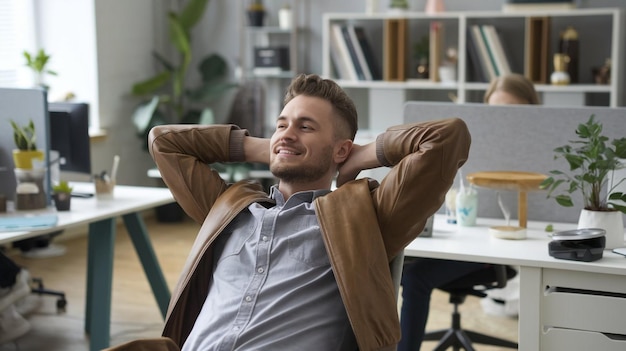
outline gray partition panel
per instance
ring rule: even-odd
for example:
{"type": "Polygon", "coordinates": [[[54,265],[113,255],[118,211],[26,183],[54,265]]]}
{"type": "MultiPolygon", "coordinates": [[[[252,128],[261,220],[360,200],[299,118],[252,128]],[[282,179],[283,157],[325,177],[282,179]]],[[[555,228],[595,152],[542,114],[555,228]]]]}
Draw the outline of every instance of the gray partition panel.
{"type": "MultiPolygon", "coordinates": [[[[44,150],[46,160],[50,160],[48,154],[49,146],[48,134],[49,122],[47,108],[47,95],[44,90],[38,89],[0,88],[0,194],[5,194],[9,200],[13,200],[16,186],[16,180],[14,172],[14,165],[12,155],[12,151],[15,147],[13,135],[13,130],[9,122],[11,119],[22,125],[27,124],[32,118],[36,129],[37,145],[39,149],[44,150]]],[[[49,174],[48,176],[47,185],[49,190],[49,174]]]]}
{"type": "MultiPolygon", "coordinates": [[[[554,169],[568,171],[568,164],[562,159],[554,160],[554,148],[561,146],[576,138],[575,131],[579,123],[586,122],[593,113],[603,125],[603,131],[609,138],[626,137],[626,108],[590,107],[553,107],[530,105],[491,106],[482,104],[464,104],[421,102],[406,102],[403,118],[407,123],[452,117],[459,117],[466,122],[472,136],[472,142],[469,160],[461,169],[464,178],[469,173],[481,171],[510,170],[537,172],[545,174],[554,169]]],[[[551,222],[577,222],[583,198],[577,196],[573,197],[575,207],[565,208],[559,205],[552,199],[547,199],[544,191],[528,193],[528,219],[551,222]]],[[[504,218],[497,204],[497,191],[488,189],[479,189],[479,217],[504,218]]],[[[517,217],[517,195],[512,192],[502,192],[503,199],[510,207],[515,224],[517,217]]],[[[454,186],[458,186],[458,178],[454,186]]]]}

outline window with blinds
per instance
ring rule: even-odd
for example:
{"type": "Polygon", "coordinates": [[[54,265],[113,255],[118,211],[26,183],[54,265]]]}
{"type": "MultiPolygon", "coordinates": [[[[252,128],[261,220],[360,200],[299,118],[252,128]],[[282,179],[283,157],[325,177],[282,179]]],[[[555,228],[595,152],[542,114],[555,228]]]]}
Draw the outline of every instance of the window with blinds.
{"type": "Polygon", "coordinates": [[[32,51],[35,46],[35,28],[34,13],[31,0],[0,0],[0,86],[9,87],[27,86],[32,84],[32,76],[29,71],[25,67],[25,60],[23,56],[23,51],[26,50],[32,51]]]}

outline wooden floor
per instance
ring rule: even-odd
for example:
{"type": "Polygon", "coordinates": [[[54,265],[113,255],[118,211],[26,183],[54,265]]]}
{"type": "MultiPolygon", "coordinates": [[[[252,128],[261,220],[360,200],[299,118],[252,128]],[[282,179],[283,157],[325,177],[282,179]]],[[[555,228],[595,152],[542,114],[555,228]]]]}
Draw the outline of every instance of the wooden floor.
{"type": "MultiPolygon", "coordinates": [[[[46,288],[62,290],[66,293],[68,304],[65,312],[57,313],[56,298],[49,296],[28,296],[29,302],[39,305],[27,318],[32,323],[32,330],[14,343],[0,345],[0,351],[18,350],[23,351],[88,351],[88,337],[84,333],[84,316],[86,265],[86,236],[80,236],[73,239],[56,242],[67,248],[67,253],[59,257],[40,259],[29,259],[21,257],[18,252],[10,251],[10,256],[30,271],[32,276],[43,277],[46,288]]],[[[163,320],[131,242],[123,226],[119,226],[117,236],[115,254],[112,306],[111,345],[144,337],[160,336],[163,320]]],[[[147,217],[146,224],[170,289],[174,286],[199,226],[190,220],[177,223],[162,223],[147,217]]],[[[482,332],[517,341],[517,320],[506,317],[489,316],[484,314],[477,298],[469,298],[461,307],[462,326],[466,329],[482,332]]],[[[449,327],[451,307],[445,294],[436,291],[432,298],[431,310],[427,330],[449,327]]],[[[482,351],[511,350],[477,344],[475,349],[482,351]]],[[[424,343],[422,350],[433,349],[435,342],[424,343]]]]}

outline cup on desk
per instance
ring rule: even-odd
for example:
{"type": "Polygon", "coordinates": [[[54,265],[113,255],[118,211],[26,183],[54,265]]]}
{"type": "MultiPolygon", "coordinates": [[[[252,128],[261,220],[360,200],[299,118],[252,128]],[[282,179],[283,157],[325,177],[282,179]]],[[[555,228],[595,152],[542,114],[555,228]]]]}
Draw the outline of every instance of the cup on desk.
{"type": "Polygon", "coordinates": [[[95,190],[96,197],[99,199],[112,199],[114,194],[115,182],[109,179],[104,179],[100,177],[94,178],[95,190]]]}

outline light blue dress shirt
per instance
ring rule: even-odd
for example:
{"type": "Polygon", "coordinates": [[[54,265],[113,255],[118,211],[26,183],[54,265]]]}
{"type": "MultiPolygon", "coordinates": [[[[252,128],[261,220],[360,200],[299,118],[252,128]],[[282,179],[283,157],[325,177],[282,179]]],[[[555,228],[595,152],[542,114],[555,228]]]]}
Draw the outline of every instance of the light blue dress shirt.
{"type": "Polygon", "coordinates": [[[214,271],[207,298],[191,332],[183,347],[183,351],[236,350],[319,350],[355,351],[357,346],[326,252],[312,201],[317,197],[327,194],[328,190],[311,191],[296,193],[286,201],[275,185],[269,194],[276,202],[276,206],[268,208],[256,203],[251,205],[228,226],[216,241],[214,271]]]}

